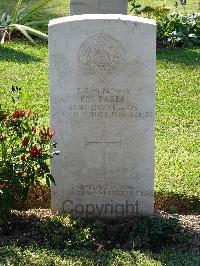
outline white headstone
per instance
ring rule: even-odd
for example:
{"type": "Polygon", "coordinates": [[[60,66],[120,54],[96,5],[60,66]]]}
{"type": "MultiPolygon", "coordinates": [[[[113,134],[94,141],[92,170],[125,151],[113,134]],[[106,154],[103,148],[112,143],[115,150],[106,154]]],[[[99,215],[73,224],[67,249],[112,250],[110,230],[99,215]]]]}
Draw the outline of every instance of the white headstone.
{"type": "Polygon", "coordinates": [[[76,217],[107,217],[112,218],[152,214],[154,210],[154,140],[155,118],[155,71],[156,49],[156,27],[154,21],[139,17],[119,15],[82,15],[51,20],[49,27],[50,84],[51,90],[50,104],[51,108],[51,126],[56,132],[56,141],[61,154],[52,160],[52,170],[57,186],[52,185],[52,212],[67,212],[76,217]]]}
{"type": "Polygon", "coordinates": [[[127,14],[128,6],[128,1],[126,0],[70,0],[70,15],[74,15],[91,14],[127,14]]]}

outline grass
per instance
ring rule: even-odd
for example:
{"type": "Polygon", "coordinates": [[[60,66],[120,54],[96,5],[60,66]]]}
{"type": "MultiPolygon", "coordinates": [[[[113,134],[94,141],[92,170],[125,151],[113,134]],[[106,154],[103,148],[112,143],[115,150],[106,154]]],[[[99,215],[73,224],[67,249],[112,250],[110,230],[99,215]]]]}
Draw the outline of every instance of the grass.
{"type": "Polygon", "coordinates": [[[178,4],[178,8],[175,7],[175,0],[138,0],[137,2],[141,4],[143,6],[148,6],[146,5],[155,6],[159,6],[164,5],[170,8],[172,12],[180,11],[181,12],[186,12],[184,11],[191,12],[198,12],[199,10],[199,5],[195,3],[199,2],[194,0],[187,1],[187,5],[186,6],[182,6],[179,4],[180,2],[179,0],[177,1],[179,5],[178,4]]]}
{"type": "MultiPolygon", "coordinates": [[[[198,122],[200,114],[199,87],[200,88],[199,72],[200,66],[200,49],[193,50],[185,49],[164,49],[158,51],[157,58],[157,95],[156,150],[156,192],[168,195],[177,195],[185,197],[199,197],[200,193],[200,179],[199,175],[200,171],[200,160],[198,150],[200,140],[199,135],[199,127],[198,122]]],[[[39,123],[47,125],[49,122],[49,103],[48,72],[48,49],[46,44],[39,44],[35,46],[29,44],[18,42],[12,42],[0,47],[0,85],[0,93],[8,103],[9,97],[9,90],[12,84],[23,87],[28,92],[23,101],[23,105],[27,108],[31,108],[36,112],[40,114],[40,119],[39,123]]]]}
{"type": "Polygon", "coordinates": [[[0,265],[8,265],[12,266],[17,265],[23,266],[28,265],[72,265],[82,266],[86,265],[89,266],[96,265],[115,266],[159,266],[170,266],[174,265],[179,266],[190,266],[188,265],[196,266],[200,266],[200,253],[190,252],[180,253],[167,251],[163,251],[161,254],[145,253],[135,251],[125,252],[121,250],[115,250],[107,252],[89,252],[85,250],[75,251],[70,251],[65,250],[61,252],[54,250],[43,249],[38,246],[27,247],[23,249],[13,245],[0,248],[0,265]]]}
{"type": "Polygon", "coordinates": [[[199,133],[199,125],[198,121],[200,116],[199,87],[200,88],[199,72],[200,62],[200,50],[176,49],[172,50],[159,50],[157,64],[157,102],[156,145],[156,191],[160,192],[199,197],[200,193],[200,179],[199,175],[200,171],[200,159],[198,149],[200,140],[199,133]]]}
{"type": "MultiPolygon", "coordinates": [[[[69,0],[52,0],[51,2],[46,9],[45,12],[49,13],[48,14],[49,19],[53,17],[64,16],[65,16],[69,14],[69,0]]],[[[1,0],[0,7],[0,14],[4,12],[11,13],[15,7],[16,3],[16,0],[1,0]]],[[[23,0],[23,5],[27,5],[28,4],[30,0],[23,0]]],[[[38,1],[40,0],[36,0],[34,1],[38,1]]]]}
{"type": "Polygon", "coordinates": [[[5,94],[3,98],[7,101],[9,101],[9,91],[11,87],[11,84],[20,86],[26,89],[27,94],[23,101],[24,107],[28,109],[29,108],[33,108],[35,112],[40,114],[40,124],[48,124],[49,121],[48,116],[49,118],[48,85],[48,66],[47,49],[47,45],[31,46],[31,45],[18,42],[19,43],[8,43],[4,46],[0,46],[0,67],[1,71],[0,80],[1,87],[0,92],[5,94]]]}

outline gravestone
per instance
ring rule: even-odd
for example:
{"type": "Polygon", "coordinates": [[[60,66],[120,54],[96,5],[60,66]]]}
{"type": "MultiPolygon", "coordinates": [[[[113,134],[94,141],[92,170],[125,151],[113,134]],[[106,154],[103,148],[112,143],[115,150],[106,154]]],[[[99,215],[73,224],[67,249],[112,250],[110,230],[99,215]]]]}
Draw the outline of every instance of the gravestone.
{"type": "Polygon", "coordinates": [[[126,0],[71,0],[70,3],[70,15],[74,15],[91,14],[127,14],[128,5],[128,1],[126,0]]]}
{"type": "Polygon", "coordinates": [[[60,155],[54,158],[51,163],[52,172],[56,182],[56,186],[52,185],[52,212],[69,213],[74,217],[97,218],[124,218],[139,215],[151,215],[154,211],[154,150],[155,116],[155,70],[156,48],[156,26],[154,21],[145,18],[121,15],[110,15],[97,14],[66,17],[52,20],[49,25],[50,86],[51,90],[50,102],[51,110],[51,126],[56,132],[55,140],[58,144],[60,155]]]}

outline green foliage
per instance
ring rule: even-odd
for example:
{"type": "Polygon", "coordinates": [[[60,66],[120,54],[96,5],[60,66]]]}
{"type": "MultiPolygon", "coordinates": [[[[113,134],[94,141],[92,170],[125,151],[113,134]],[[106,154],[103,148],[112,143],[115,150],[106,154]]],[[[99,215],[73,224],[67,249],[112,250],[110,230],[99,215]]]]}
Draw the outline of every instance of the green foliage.
{"type": "Polygon", "coordinates": [[[26,197],[29,187],[35,185],[38,179],[45,178],[47,185],[50,185],[50,181],[55,182],[50,172],[49,165],[49,160],[51,156],[49,149],[54,132],[48,128],[46,129],[38,127],[38,115],[32,113],[31,109],[29,110],[18,109],[19,105],[20,96],[23,92],[20,88],[12,86],[10,97],[12,100],[11,108],[4,109],[0,103],[0,182],[0,204],[1,208],[0,213],[0,223],[2,223],[12,208],[19,208],[24,198],[26,197]]]}
{"type": "MultiPolygon", "coordinates": [[[[15,201],[15,200],[12,193],[11,193],[10,189],[9,189],[3,184],[1,184],[0,187],[0,225],[4,223],[7,220],[11,213],[11,207],[12,207],[16,206],[15,201]]],[[[0,179],[1,181],[1,176],[0,179]]]]}
{"type": "Polygon", "coordinates": [[[136,223],[132,226],[131,238],[133,242],[133,246],[137,249],[149,249],[155,251],[159,250],[157,249],[162,249],[163,246],[167,246],[177,242],[181,240],[182,237],[180,233],[180,227],[178,223],[178,220],[173,218],[168,218],[164,219],[159,217],[155,218],[146,217],[146,218],[141,219],[136,223]]]}
{"type": "Polygon", "coordinates": [[[82,226],[80,222],[78,221],[73,220],[68,216],[65,217],[61,216],[55,216],[54,218],[50,220],[44,221],[40,224],[39,225],[39,230],[40,234],[46,238],[46,246],[56,249],[76,249],[90,247],[91,245],[91,232],[90,228],[82,226]]]}
{"type": "Polygon", "coordinates": [[[171,245],[185,240],[186,233],[181,232],[181,227],[177,219],[157,217],[150,217],[136,218],[123,223],[115,223],[111,224],[98,221],[94,221],[92,222],[75,220],[67,216],[54,216],[52,219],[45,220],[38,224],[39,230],[39,235],[45,239],[44,247],[52,248],[61,250],[66,249],[76,249],[85,248],[93,250],[103,249],[104,250],[111,250],[114,248],[130,249],[160,251],[163,247],[167,247],[171,245]]]}
{"type": "Polygon", "coordinates": [[[177,12],[170,14],[170,8],[163,5],[161,6],[153,6],[149,5],[145,6],[138,4],[136,0],[129,0],[132,7],[131,12],[133,11],[135,14],[155,19],[157,23],[157,37],[160,42],[161,40],[163,44],[166,43],[167,45],[191,47],[200,47],[200,14],[198,13],[194,14],[177,12]]]}
{"type": "Polygon", "coordinates": [[[132,12],[136,14],[140,14],[141,13],[142,5],[137,2],[137,0],[128,0],[129,4],[130,2],[131,9],[130,7],[130,12],[132,12]]]}
{"type": "Polygon", "coordinates": [[[0,20],[0,31],[2,32],[2,36],[1,43],[3,44],[7,35],[8,35],[10,40],[11,35],[14,31],[18,31],[22,33],[30,42],[34,43],[34,41],[30,35],[30,34],[33,35],[37,36],[41,38],[48,39],[47,35],[39,30],[37,30],[43,28],[48,25],[48,20],[45,20],[40,14],[44,7],[52,0],[48,0],[32,1],[27,6],[22,8],[22,0],[18,0],[16,4],[15,8],[12,14],[3,13],[3,14],[0,20]]]}
{"type": "Polygon", "coordinates": [[[174,13],[167,16],[160,17],[157,22],[158,26],[158,38],[167,38],[168,42],[172,44],[177,46],[196,47],[200,46],[200,14],[190,14],[174,13]]]}

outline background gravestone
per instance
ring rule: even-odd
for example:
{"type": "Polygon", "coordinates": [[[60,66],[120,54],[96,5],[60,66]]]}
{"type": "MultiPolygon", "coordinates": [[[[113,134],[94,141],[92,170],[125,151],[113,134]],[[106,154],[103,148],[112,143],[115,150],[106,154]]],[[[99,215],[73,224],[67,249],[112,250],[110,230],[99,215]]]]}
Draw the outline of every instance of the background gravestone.
{"type": "Polygon", "coordinates": [[[154,210],[154,143],[155,113],[155,70],[156,48],[156,27],[153,21],[145,18],[120,15],[82,15],[51,20],[49,27],[49,41],[51,104],[51,126],[56,132],[56,141],[61,154],[52,160],[52,172],[56,182],[56,186],[52,186],[52,212],[67,212],[76,217],[107,217],[112,218],[139,215],[151,215],[154,210]]]}
{"type": "Polygon", "coordinates": [[[71,0],[70,3],[70,15],[92,14],[127,14],[128,6],[128,1],[126,0],[71,0]]]}

